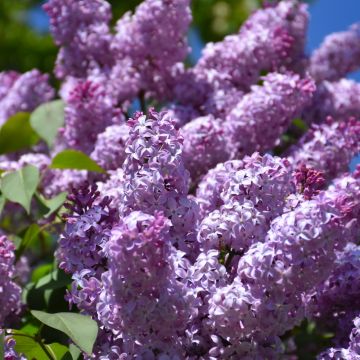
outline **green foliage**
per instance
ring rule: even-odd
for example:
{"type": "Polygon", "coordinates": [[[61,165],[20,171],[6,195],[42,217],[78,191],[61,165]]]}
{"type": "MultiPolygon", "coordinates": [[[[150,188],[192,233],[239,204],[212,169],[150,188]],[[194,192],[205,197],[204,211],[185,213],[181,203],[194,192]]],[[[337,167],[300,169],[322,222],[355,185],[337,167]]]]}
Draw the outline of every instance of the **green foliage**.
{"type": "Polygon", "coordinates": [[[37,193],[37,197],[41,202],[47,209],[47,211],[43,213],[43,217],[47,218],[61,208],[61,207],[64,203],[67,197],[67,192],[61,192],[61,193],[55,196],[51,199],[47,199],[41,195],[37,193]]]}
{"type": "Polygon", "coordinates": [[[98,330],[97,323],[88,316],[86,316],[74,313],[65,313],[49,314],[44,312],[32,310],[32,315],[46,325],[65,333],[76,345],[86,353],[91,354],[93,346],[97,336],[98,330]]]}
{"type": "Polygon", "coordinates": [[[56,100],[41,105],[31,114],[30,119],[30,123],[32,127],[41,138],[46,141],[49,147],[52,147],[55,141],[59,128],[63,126],[64,122],[64,104],[62,100],[56,100]]]}
{"type": "Polygon", "coordinates": [[[52,163],[50,167],[54,169],[67,169],[86,170],[101,173],[105,173],[105,170],[100,167],[96,162],[87,156],[87,155],[80,151],[74,150],[65,150],[59,153],[53,158],[52,163]]]}
{"type": "Polygon", "coordinates": [[[1,190],[5,198],[11,201],[22,205],[28,214],[30,211],[30,206],[32,198],[35,192],[40,180],[40,174],[38,169],[31,165],[29,165],[19,170],[5,175],[4,176],[1,181],[1,190]]]}
{"type": "Polygon", "coordinates": [[[29,148],[34,145],[39,141],[39,137],[32,128],[29,121],[30,117],[30,113],[17,113],[6,121],[0,129],[0,154],[4,154],[12,152],[26,148],[29,148]]]}

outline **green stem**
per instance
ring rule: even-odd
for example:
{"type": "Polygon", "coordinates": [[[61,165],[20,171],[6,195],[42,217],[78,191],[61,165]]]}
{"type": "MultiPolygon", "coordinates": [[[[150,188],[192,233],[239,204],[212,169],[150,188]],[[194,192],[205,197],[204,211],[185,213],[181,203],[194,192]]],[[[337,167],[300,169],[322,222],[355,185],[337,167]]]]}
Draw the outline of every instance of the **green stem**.
{"type": "Polygon", "coordinates": [[[143,91],[141,91],[139,95],[140,106],[141,110],[145,115],[146,112],[146,106],[145,95],[143,91]]]}
{"type": "Polygon", "coordinates": [[[3,330],[0,334],[0,360],[4,360],[5,350],[5,333],[3,330]]]}

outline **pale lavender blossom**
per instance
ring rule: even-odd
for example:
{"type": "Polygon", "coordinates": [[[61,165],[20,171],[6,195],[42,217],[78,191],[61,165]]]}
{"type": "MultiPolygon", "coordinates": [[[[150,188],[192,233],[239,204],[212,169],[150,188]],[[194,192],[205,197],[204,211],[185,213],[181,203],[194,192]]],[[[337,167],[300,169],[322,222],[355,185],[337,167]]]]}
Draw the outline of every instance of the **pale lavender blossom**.
{"type": "Polygon", "coordinates": [[[112,47],[117,57],[131,58],[133,66],[141,76],[141,87],[144,92],[148,91],[162,97],[166,95],[168,82],[171,77],[171,69],[176,63],[184,60],[188,52],[188,47],[186,34],[191,20],[190,4],[190,0],[145,0],[136,9],[134,14],[126,13],[118,22],[116,26],[116,34],[113,42],[112,47]]]}
{"type": "Polygon", "coordinates": [[[292,181],[292,170],[287,160],[267,155],[263,157],[256,153],[249,157],[245,157],[243,169],[230,173],[220,196],[224,205],[204,218],[199,228],[198,239],[203,249],[216,249],[221,250],[224,246],[241,253],[248,249],[251,244],[264,241],[270,226],[270,222],[282,213],[286,204],[287,197],[296,190],[292,181]]]}
{"type": "Polygon", "coordinates": [[[324,80],[335,81],[345,76],[350,72],[355,70],[360,67],[360,24],[354,24],[346,31],[331,34],[326,37],[323,42],[317,50],[315,50],[310,59],[309,72],[314,79],[319,82],[324,80]]]}
{"type": "Polygon", "coordinates": [[[102,0],[82,0],[78,1],[66,0],[51,0],[44,5],[44,8],[50,17],[50,29],[57,45],[61,46],[57,59],[55,73],[60,78],[64,78],[69,75],[79,77],[85,77],[93,68],[110,66],[112,64],[113,58],[110,49],[110,45],[112,38],[108,24],[111,18],[111,8],[109,2],[102,0]]]}
{"type": "Polygon", "coordinates": [[[186,289],[175,277],[174,266],[171,261],[172,246],[169,231],[170,222],[162,215],[158,213],[153,216],[138,212],[132,212],[119,226],[113,229],[110,241],[108,242],[106,252],[109,257],[109,271],[103,274],[102,279],[104,285],[97,308],[99,317],[102,323],[108,328],[122,333],[125,349],[136,350],[136,344],[142,344],[140,352],[162,352],[175,354],[181,352],[178,336],[184,331],[191,314],[186,298],[186,289]]]}
{"type": "Polygon", "coordinates": [[[54,90],[49,84],[49,79],[48,75],[42,74],[37,70],[33,70],[18,76],[11,80],[8,88],[0,100],[0,124],[2,124],[11,116],[19,112],[31,112],[38,106],[41,104],[51,100],[54,96],[54,90]]]}
{"type": "Polygon", "coordinates": [[[173,237],[173,243],[182,250],[194,256],[195,235],[198,213],[198,207],[196,202],[188,196],[189,182],[190,178],[189,173],[185,168],[182,153],[182,145],[183,139],[175,128],[172,120],[167,113],[157,113],[151,110],[148,116],[139,113],[127,123],[131,126],[129,138],[125,151],[127,156],[123,165],[124,173],[124,181],[121,212],[128,214],[132,211],[137,210],[150,214],[161,211],[171,220],[171,233],[173,237]]]}
{"type": "Polygon", "coordinates": [[[238,267],[238,275],[232,284],[218,290],[209,301],[209,324],[217,333],[232,344],[259,333],[264,340],[270,336],[282,335],[301,321],[304,316],[304,307],[302,301],[302,293],[309,290],[326,279],[332,271],[333,263],[336,257],[336,250],[341,250],[346,244],[350,224],[354,226],[351,201],[346,192],[339,192],[329,191],[320,194],[312,200],[301,203],[295,210],[288,212],[277,218],[272,222],[265,243],[255,243],[240,260],[238,267]]]}
{"type": "Polygon", "coordinates": [[[310,101],[315,90],[313,81],[307,78],[302,80],[298,75],[290,74],[271,73],[263,78],[264,82],[262,86],[253,86],[251,92],[244,96],[229,114],[224,125],[226,136],[232,147],[232,157],[238,157],[258,151],[262,152],[270,149],[277,144],[282,133],[286,131],[295,117],[299,115],[310,101]]]}
{"type": "Polygon", "coordinates": [[[215,44],[209,43],[203,51],[203,54],[196,66],[196,71],[201,73],[205,70],[211,69],[215,69],[229,80],[232,84],[238,88],[246,90],[259,79],[261,71],[271,71],[282,65],[286,64],[289,58],[293,59],[303,55],[304,49],[304,42],[307,25],[307,17],[306,6],[296,3],[296,1],[289,0],[280,2],[277,6],[261,9],[254,13],[244,24],[240,30],[239,34],[227,36],[223,41],[215,44]]]}
{"type": "Polygon", "coordinates": [[[187,124],[181,129],[181,133],[184,139],[183,146],[183,160],[186,168],[190,173],[192,180],[196,182],[200,177],[202,175],[206,174],[208,170],[229,159],[229,151],[227,148],[228,144],[224,133],[222,121],[213,117],[212,114],[208,116],[202,117],[193,120],[187,124]]]}
{"type": "Polygon", "coordinates": [[[114,107],[112,97],[107,94],[105,87],[101,84],[86,80],[75,82],[65,108],[65,126],[63,131],[63,135],[69,147],[83,151],[89,155],[94,149],[98,134],[102,133],[106,128],[116,121],[119,116],[119,110],[114,107]]]}
{"type": "Polygon", "coordinates": [[[360,152],[360,122],[354,119],[350,119],[347,121],[337,122],[330,119],[322,124],[313,126],[300,140],[298,144],[290,148],[288,156],[289,161],[294,167],[303,164],[316,170],[323,172],[325,179],[329,181],[344,172],[348,171],[351,159],[360,152]]]}
{"type": "Polygon", "coordinates": [[[108,126],[103,133],[100,133],[97,138],[93,152],[91,154],[91,158],[95,160],[103,169],[108,170],[115,170],[121,167],[125,159],[125,145],[129,135],[129,127],[124,123],[120,125],[116,125],[108,126]]]}
{"type": "Polygon", "coordinates": [[[338,121],[342,120],[346,120],[351,117],[359,118],[360,114],[360,84],[352,80],[346,79],[341,79],[340,81],[334,82],[323,81],[318,87],[313,99],[312,104],[304,111],[303,118],[307,123],[321,123],[325,121],[327,117],[331,117],[338,121]]]}
{"type": "Polygon", "coordinates": [[[218,164],[215,168],[211,169],[201,180],[197,186],[196,195],[197,202],[199,203],[200,209],[200,219],[202,219],[209,213],[223,205],[223,201],[220,196],[224,188],[224,185],[229,178],[235,172],[244,168],[244,162],[241,160],[231,160],[226,162],[218,164]]]}

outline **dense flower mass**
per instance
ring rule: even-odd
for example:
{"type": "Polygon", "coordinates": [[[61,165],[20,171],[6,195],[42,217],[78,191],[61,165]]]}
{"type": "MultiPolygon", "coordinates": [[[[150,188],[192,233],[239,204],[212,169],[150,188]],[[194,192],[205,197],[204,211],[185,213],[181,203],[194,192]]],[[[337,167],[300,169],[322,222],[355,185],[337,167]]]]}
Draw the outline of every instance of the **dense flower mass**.
{"type": "Polygon", "coordinates": [[[316,81],[321,81],[325,80],[334,81],[338,80],[350,72],[355,70],[360,67],[360,47],[359,43],[360,37],[360,23],[352,25],[347,31],[332,34],[327,36],[322,44],[313,54],[310,60],[309,71],[316,81]]]}
{"type": "Polygon", "coordinates": [[[20,305],[20,298],[21,288],[12,280],[15,276],[15,268],[14,266],[15,256],[14,252],[15,248],[11,241],[5,236],[1,234],[0,239],[0,291],[1,295],[0,300],[0,327],[3,327],[5,321],[7,317],[16,312],[19,311],[20,305]]]}
{"type": "Polygon", "coordinates": [[[2,124],[11,116],[19,112],[29,112],[35,109],[39,105],[52,99],[54,95],[54,91],[48,83],[48,75],[41,74],[38,70],[33,70],[21,75],[14,72],[6,72],[0,74],[0,124],[2,124]]]}
{"type": "MultiPolygon", "coordinates": [[[[190,0],[144,0],[138,7],[113,22],[110,4],[104,0],[50,0],[43,6],[50,17],[50,29],[59,50],[55,71],[64,108],[64,123],[52,129],[52,103],[46,109],[46,127],[34,129],[42,140],[31,146],[23,139],[13,152],[0,144],[0,309],[0,339],[4,339],[5,360],[32,359],[38,356],[21,343],[21,335],[44,351],[62,350],[71,342],[63,338],[56,342],[38,326],[34,309],[54,313],[70,307],[69,318],[78,312],[99,331],[86,337],[87,347],[76,336],[76,321],[68,334],[86,360],[266,360],[297,359],[303,348],[304,320],[326,340],[309,344],[314,359],[360,359],[360,167],[351,172],[349,166],[360,151],[360,84],[342,77],[359,66],[359,24],[342,33],[330,35],[310,57],[305,55],[305,38],[308,21],[307,6],[295,0],[267,2],[250,16],[237,33],[205,46],[199,60],[193,66],[185,61],[190,50],[186,39],[192,16],[190,0]],[[28,282],[22,297],[20,285],[28,282]]],[[[0,125],[19,112],[30,112],[55,96],[46,76],[34,70],[22,75],[12,71],[0,72],[0,125]]]]}

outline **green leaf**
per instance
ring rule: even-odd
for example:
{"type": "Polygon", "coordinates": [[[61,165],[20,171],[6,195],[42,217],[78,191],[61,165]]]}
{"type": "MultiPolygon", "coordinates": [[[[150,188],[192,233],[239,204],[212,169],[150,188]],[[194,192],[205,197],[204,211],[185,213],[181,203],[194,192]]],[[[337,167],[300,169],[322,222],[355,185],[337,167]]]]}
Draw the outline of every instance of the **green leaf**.
{"type": "Polygon", "coordinates": [[[54,359],[58,360],[62,360],[62,359],[68,351],[68,348],[65,346],[61,344],[57,343],[51,343],[53,344],[46,345],[49,352],[53,357],[54,359]]]}
{"type": "Polygon", "coordinates": [[[99,166],[96,162],[87,156],[87,155],[80,151],[67,149],[61,152],[56,155],[53,159],[50,168],[57,169],[68,169],[85,170],[102,173],[105,173],[105,170],[99,166]]]}
{"type": "Polygon", "coordinates": [[[77,346],[88,354],[91,354],[96,337],[97,337],[98,329],[97,323],[88,316],[86,316],[74,313],[64,313],[49,314],[41,311],[31,310],[32,315],[46,325],[61,331],[65,333],[77,346]]]}
{"type": "Polygon", "coordinates": [[[5,198],[13,202],[18,203],[23,206],[28,214],[30,211],[30,206],[32,198],[39,183],[40,179],[40,174],[38,169],[32,165],[28,165],[20,170],[6,174],[1,180],[1,190],[5,198]]]}
{"type": "Polygon", "coordinates": [[[44,264],[39,266],[32,272],[31,279],[32,282],[37,282],[46,275],[50,273],[53,269],[53,264],[49,263],[50,264],[44,264]]]}
{"type": "Polygon", "coordinates": [[[37,196],[40,201],[44,205],[48,208],[48,212],[44,215],[45,219],[55,212],[62,206],[65,201],[68,194],[67,192],[61,192],[61,193],[57,195],[51,199],[47,199],[45,198],[39,194],[37,196]]]}
{"type": "Polygon", "coordinates": [[[3,209],[5,205],[6,201],[5,197],[2,195],[0,195],[0,216],[1,216],[3,209]]]}
{"type": "Polygon", "coordinates": [[[3,330],[0,334],[0,360],[4,360],[4,355],[5,337],[3,330]]]}
{"type": "Polygon", "coordinates": [[[81,351],[76,345],[72,344],[70,344],[69,347],[69,351],[71,355],[73,360],[78,360],[78,359],[80,355],[81,351]]]}
{"type": "Polygon", "coordinates": [[[28,359],[49,359],[49,357],[39,343],[33,338],[32,337],[22,333],[18,331],[16,331],[11,337],[16,341],[15,348],[15,349],[18,353],[22,354],[28,359]]]}
{"type": "Polygon", "coordinates": [[[299,118],[297,118],[293,120],[293,125],[300,129],[300,130],[304,131],[304,132],[308,130],[309,126],[301,119],[299,118]]]}
{"type": "Polygon", "coordinates": [[[25,249],[32,245],[37,238],[38,240],[38,236],[41,231],[40,227],[36,224],[31,224],[27,229],[20,244],[17,248],[16,254],[17,260],[21,256],[25,249]]]}
{"type": "Polygon", "coordinates": [[[58,270],[60,269],[55,269],[55,270],[47,274],[41,278],[40,278],[36,284],[36,289],[55,289],[63,287],[69,285],[71,282],[71,278],[62,271],[58,270]]]}
{"type": "Polygon", "coordinates": [[[12,152],[33,146],[39,141],[39,137],[32,128],[29,121],[30,114],[26,113],[17,113],[8,119],[4,125],[0,129],[0,154],[3,154],[12,152]]]}
{"type": "Polygon", "coordinates": [[[45,140],[49,147],[52,147],[55,141],[59,128],[63,127],[64,121],[64,102],[61,100],[56,100],[41,105],[31,114],[30,119],[30,123],[32,127],[41,138],[45,140]]]}

